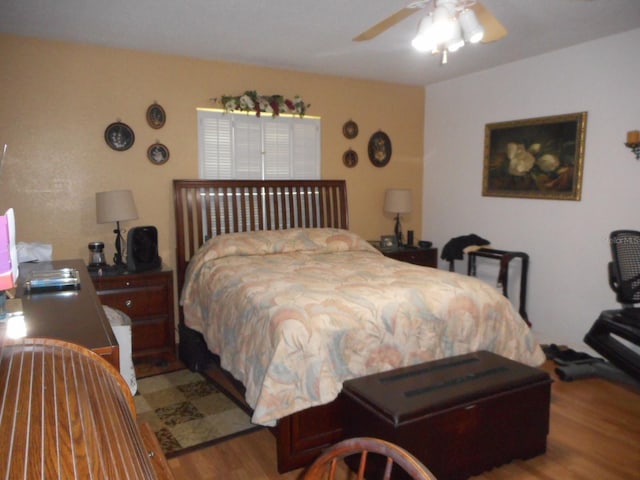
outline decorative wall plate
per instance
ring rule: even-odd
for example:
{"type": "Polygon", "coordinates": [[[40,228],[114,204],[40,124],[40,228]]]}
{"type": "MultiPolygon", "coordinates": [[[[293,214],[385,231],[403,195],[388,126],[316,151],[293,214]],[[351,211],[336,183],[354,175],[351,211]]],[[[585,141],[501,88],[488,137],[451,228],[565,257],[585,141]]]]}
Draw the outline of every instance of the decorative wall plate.
{"type": "Polygon", "coordinates": [[[114,122],[105,129],[104,137],[107,144],[111,148],[117,151],[124,151],[130,148],[135,143],[135,136],[133,130],[127,125],[121,122],[114,122]]]}
{"type": "Polygon", "coordinates": [[[343,125],[343,134],[347,139],[351,139],[355,138],[358,134],[359,131],[358,126],[354,121],[350,120],[343,125]]]}
{"type": "Polygon", "coordinates": [[[148,123],[151,128],[158,129],[164,126],[166,119],[166,115],[164,109],[159,104],[155,103],[148,107],[146,114],[146,118],[148,123]]]}
{"type": "Polygon", "coordinates": [[[377,167],[383,167],[389,163],[392,152],[391,142],[387,134],[382,131],[378,131],[371,136],[368,145],[368,153],[370,161],[377,167]]]}
{"type": "Polygon", "coordinates": [[[343,155],[342,160],[343,160],[343,164],[348,167],[351,168],[356,166],[358,162],[358,157],[357,153],[350,148],[350,149],[346,151],[343,155]]]}
{"type": "Polygon", "coordinates": [[[170,154],[168,148],[164,145],[160,143],[155,143],[150,146],[147,151],[147,156],[149,160],[152,163],[156,165],[161,165],[167,162],[169,158],[170,154]]]}

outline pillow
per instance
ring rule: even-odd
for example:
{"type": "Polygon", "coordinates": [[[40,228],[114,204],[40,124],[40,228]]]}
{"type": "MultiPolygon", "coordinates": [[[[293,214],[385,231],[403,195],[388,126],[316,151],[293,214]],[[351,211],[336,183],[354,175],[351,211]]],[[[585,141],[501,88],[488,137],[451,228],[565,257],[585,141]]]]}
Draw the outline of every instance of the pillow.
{"type": "Polygon", "coordinates": [[[232,233],[218,236],[205,243],[194,257],[195,263],[204,262],[229,256],[263,255],[302,252],[324,253],[353,250],[376,251],[371,245],[356,234],[343,229],[327,228],[297,228],[293,229],[232,233]]]}

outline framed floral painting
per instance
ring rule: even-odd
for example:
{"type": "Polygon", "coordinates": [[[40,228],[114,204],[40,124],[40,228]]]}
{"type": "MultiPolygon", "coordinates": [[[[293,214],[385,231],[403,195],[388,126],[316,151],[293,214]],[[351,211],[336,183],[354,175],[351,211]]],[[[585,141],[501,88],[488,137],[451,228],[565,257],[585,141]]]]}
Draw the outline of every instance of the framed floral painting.
{"type": "Polygon", "coordinates": [[[485,128],[484,162],[483,173],[483,196],[519,197],[564,200],[581,200],[581,190],[587,115],[587,111],[569,114],[487,124],[485,128]]]}

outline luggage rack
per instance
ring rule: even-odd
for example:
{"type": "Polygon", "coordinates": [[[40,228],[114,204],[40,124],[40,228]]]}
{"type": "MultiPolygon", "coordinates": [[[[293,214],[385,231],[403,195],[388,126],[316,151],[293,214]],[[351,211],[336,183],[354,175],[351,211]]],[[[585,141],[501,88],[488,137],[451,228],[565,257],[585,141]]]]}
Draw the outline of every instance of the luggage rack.
{"type": "MultiPolygon", "coordinates": [[[[497,282],[497,287],[502,289],[503,295],[508,298],[508,277],[509,263],[515,258],[521,259],[521,275],[520,286],[519,313],[526,323],[531,327],[526,310],[527,272],[528,274],[529,255],[523,252],[509,251],[480,247],[482,248],[467,252],[468,258],[468,266],[467,275],[476,277],[476,259],[479,257],[495,259],[500,261],[500,267],[497,282]]],[[[450,260],[449,270],[454,272],[454,261],[450,260]]]]}

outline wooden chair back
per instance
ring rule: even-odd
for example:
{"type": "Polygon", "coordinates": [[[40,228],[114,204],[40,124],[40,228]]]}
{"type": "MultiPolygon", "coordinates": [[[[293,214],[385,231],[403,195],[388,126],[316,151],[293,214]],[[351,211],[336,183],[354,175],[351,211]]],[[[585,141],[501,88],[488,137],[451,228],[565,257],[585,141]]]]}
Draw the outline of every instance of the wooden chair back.
{"type": "MultiPolygon", "coordinates": [[[[339,462],[348,456],[360,455],[360,460],[357,464],[357,480],[363,480],[367,471],[367,462],[373,453],[386,457],[382,480],[389,480],[394,467],[403,470],[409,478],[416,480],[437,480],[435,476],[416,458],[410,453],[398,445],[381,439],[369,437],[359,437],[344,440],[327,449],[321,456],[316,459],[304,474],[303,480],[318,480],[322,479],[335,480],[339,462]]],[[[367,480],[372,480],[368,474],[367,480]]]]}
{"type": "Polygon", "coordinates": [[[148,429],[141,432],[136,422],[135,405],[128,385],[113,366],[94,352],[82,346],[55,339],[41,338],[26,338],[14,341],[0,340],[0,440],[4,453],[0,462],[0,479],[84,479],[173,480],[172,475],[157,439],[148,429]]]}

